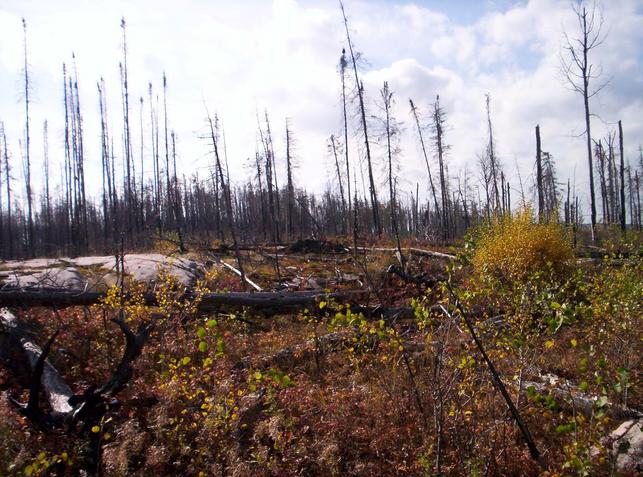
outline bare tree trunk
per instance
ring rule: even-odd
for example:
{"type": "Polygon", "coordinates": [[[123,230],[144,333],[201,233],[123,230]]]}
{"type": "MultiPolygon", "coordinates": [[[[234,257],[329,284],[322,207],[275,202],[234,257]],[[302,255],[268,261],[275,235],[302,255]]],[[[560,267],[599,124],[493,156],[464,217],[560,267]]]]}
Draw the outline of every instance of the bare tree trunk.
{"type": "Polygon", "coordinates": [[[292,239],[294,232],[293,224],[294,204],[294,188],[292,170],[292,160],[291,156],[292,136],[289,126],[288,121],[286,121],[286,149],[287,171],[287,192],[288,196],[287,215],[287,223],[288,237],[292,239]]]}
{"type": "Polygon", "coordinates": [[[625,194],[625,177],[624,152],[623,135],[622,124],[621,120],[618,121],[619,137],[620,167],[620,206],[621,204],[620,213],[620,219],[621,229],[624,235],[626,231],[626,217],[625,194]]]}
{"type": "MultiPolygon", "coordinates": [[[[347,217],[346,202],[344,193],[343,182],[341,176],[339,162],[335,140],[335,136],[331,134],[330,139],[330,144],[334,159],[335,162],[337,178],[340,192],[341,203],[342,207],[342,213],[343,217],[347,217]]],[[[345,235],[346,233],[346,219],[341,219],[342,227],[342,234],[345,235]]]]}
{"type": "Polygon", "coordinates": [[[132,153],[129,117],[129,98],[128,81],[127,58],[126,27],[125,18],[121,18],[121,26],[123,33],[123,54],[122,77],[123,101],[124,135],[124,149],[126,168],[125,181],[126,179],[125,203],[127,218],[127,227],[128,239],[132,240],[133,229],[132,216],[133,210],[136,206],[132,197],[131,159],[132,153]]]}
{"type": "Polygon", "coordinates": [[[45,231],[46,241],[44,245],[44,250],[47,255],[50,251],[50,245],[52,234],[51,196],[50,195],[49,165],[48,140],[48,124],[46,119],[43,124],[43,169],[45,185],[45,231]]]}
{"type": "Polygon", "coordinates": [[[448,238],[450,225],[449,220],[450,211],[449,210],[448,183],[448,179],[445,173],[444,155],[445,149],[443,142],[443,132],[444,114],[439,104],[439,96],[437,96],[434,104],[433,119],[435,134],[435,145],[438,155],[438,160],[440,176],[442,211],[443,240],[446,242],[448,238]]]}
{"type": "Polygon", "coordinates": [[[342,51],[342,55],[340,59],[340,70],[342,90],[343,123],[344,135],[344,149],[346,172],[347,193],[348,199],[348,216],[346,220],[348,225],[347,229],[350,229],[350,225],[352,212],[351,184],[350,177],[349,154],[348,147],[348,134],[347,111],[345,76],[346,69],[348,65],[345,54],[345,50],[343,47],[342,51]]]}
{"type": "Polygon", "coordinates": [[[340,0],[340,6],[343,16],[349,50],[351,55],[352,64],[355,78],[355,82],[359,100],[360,114],[364,138],[367,161],[370,197],[373,217],[373,226],[378,236],[381,236],[381,224],[379,212],[379,206],[373,172],[370,145],[368,135],[368,130],[364,100],[364,94],[363,83],[359,81],[356,60],[349,31],[347,19],[343,4],[340,0]]]}
{"type": "Polygon", "coordinates": [[[486,105],[488,128],[489,141],[488,144],[488,149],[490,165],[491,183],[493,187],[493,196],[495,213],[498,213],[500,206],[500,199],[498,187],[498,166],[495,151],[495,145],[493,137],[493,131],[490,113],[490,95],[486,94],[486,105]]]}
{"type": "Polygon", "coordinates": [[[413,101],[409,99],[411,110],[414,117],[422,150],[426,165],[428,174],[431,191],[434,203],[435,210],[438,217],[438,221],[441,221],[441,215],[440,208],[438,204],[437,196],[432,176],[425,144],[422,129],[420,125],[419,119],[419,115],[413,101]]]}
{"type": "Polygon", "coordinates": [[[3,150],[2,152],[4,161],[4,165],[7,200],[7,223],[8,245],[8,257],[14,257],[14,246],[13,248],[14,240],[12,227],[12,212],[11,189],[11,180],[8,149],[6,134],[4,126],[4,123],[0,123],[2,134],[3,150]]]}
{"type": "Polygon", "coordinates": [[[537,185],[538,207],[538,217],[539,223],[543,221],[545,217],[545,208],[543,188],[543,180],[542,157],[540,130],[539,125],[537,125],[535,129],[536,135],[536,148],[537,150],[536,155],[537,177],[537,185]]]}
{"type": "Polygon", "coordinates": [[[172,154],[174,170],[173,179],[174,177],[174,185],[172,197],[172,202],[173,212],[178,241],[179,241],[179,249],[181,253],[185,253],[186,251],[184,244],[182,232],[182,221],[181,200],[181,196],[178,184],[176,166],[176,148],[174,131],[171,132],[172,148],[172,154]]]}
{"type": "Polygon", "coordinates": [[[229,183],[226,182],[221,163],[218,147],[218,121],[216,117],[214,123],[206,108],[207,117],[210,129],[212,143],[215,159],[215,163],[227,208],[228,223],[237,261],[238,269],[240,273],[242,286],[245,292],[247,288],[246,278],[237,240],[234,223],[231,195],[229,183]]]}
{"type": "Polygon", "coordinates": [[[30,142],[30,119],[29,110],[30,100],[29,72],[27,56],[27,37],[26,22],[24,18],[22,20],[23,25],[24,43],[24,83],[25,105],[25,131],[26,135],[25,150],[25,182],[28,213],[28,245],[29,247],[28,256],[34,256],[35,252],[33,214],[33,198],[31,184],[30,142]]]}

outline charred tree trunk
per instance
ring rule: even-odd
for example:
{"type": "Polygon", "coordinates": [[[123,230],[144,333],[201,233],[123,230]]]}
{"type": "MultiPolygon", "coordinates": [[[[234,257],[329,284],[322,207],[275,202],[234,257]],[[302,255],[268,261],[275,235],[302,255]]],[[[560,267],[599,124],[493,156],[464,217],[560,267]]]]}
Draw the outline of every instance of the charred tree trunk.
{"type": "Polygon", "coordinates": [[[622,124],[621,120],[618,121],[619,139],[620,167],[620,220],[621,230],[624,234],[626,230],[626,217],[625,194],[625,169],[623,135],[622,124]]]}
{"type": "Polygon", "coordinates": [[[366,119],[366,113],[364,99],[364,92],[363,83],[359,79],[357,68],[357,64],[348,26],[348,22],[342,2],[340,0],[340,6],[343,16],[347,40],[352,63],[355,80],[355,84],[358,95],[359,102],[361,123],[364,136],[364,140],[366,153],[369,183],[370,198],[372,210],[374,231],[380,236],[382,231],[379,210],[379,206],[373,172],[370,145],[368,135],[368,127],[366,119]]]}

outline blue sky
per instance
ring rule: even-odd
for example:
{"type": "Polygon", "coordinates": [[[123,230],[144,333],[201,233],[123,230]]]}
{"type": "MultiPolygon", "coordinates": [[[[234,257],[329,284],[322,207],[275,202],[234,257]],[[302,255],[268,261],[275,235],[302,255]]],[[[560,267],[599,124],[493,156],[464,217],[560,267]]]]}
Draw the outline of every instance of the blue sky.
{"type": "MultiPolygon", "coordinates": [[[[20,176],[18,140],[23,136],[24,115],[20,92],[22,43],[21,16],[27,19],[29,54],[33,84],[32,133],[35,163],[42,157],[42,121],[49,120],[51,161],[62,161],[62,61],[70,65],[72,50],[76,54],[84,118],[88,181],[98,185],[100,153],[96,82],[102,75],[107,83],[111,131],[121,131],[118,66],[121,56],[120,16],[127,17],[131,97],[144,96],[144,115],[148,118],[147,85],[151,81],[158,92],[163,71],[168,75],[170,127],[177,131],[180,171],[206,173],[210,163],[207,143],[199,138],[204,129],[204,102],[221,116],[225,127],[233,181],[243,182],[249,175],[244,159],[255,155],[256,111],[269,110],[279,161],[283,159],[284,123],[288,116],[297,137],[298,183],[310,190],[321,191],[330,183],[326,138],[342,131],[337,62],[345,42],[341,17],[336,1],[306,0],[190,1],[150,0],[44,1],[4,0],[0,8],[0,120],[5,123],[15,165],[14,175],[20,176]]],[[[563,30],[574,31],[574,21],[568,0],[492,1],[417,1],[345,0],[354,41],[367,61],[362,71],[370,113],[376,113],[376,98],[384,80],[388,81],[397,101],[396,116],[405,124],[400,144],[400,189],[408,191],[426,186],[426,173],[409,114],[409,97],[425,112],[438,93],[448,115],[447,140],[452,146],[448,159],[453,180],[468,171],[474,188],[479,179],[476,157],[485,147],[484,94],[490,92],[498,151],[510,181],[517,185],[518,170],[527,189],[531,182],[535,147],[532,128],[541,125],[544,149],[554,154],[561,180],[574,177],[582,198],[586,202],[587,174],[583,138],[582,98],[566,89],[559,69],[563,30]]],[[[593,57],[611,83],[592,101],[594,137],[601,138],[623,119],[627,158],[636,163],[643,130],[643,2],[637,0],[614,0],[601,3],[608,37],[593,57]]],[[[349,145],[353,158],[359,157],[359,140],[353,137],[349,145]]],[[[140,142],[138,130],[132,131],[135,146],[140,142]]],[[[146,128],[143,147],[149,160],[146,128]]],[[[374,144],[377,157],[383,157],[383,150],[374,144]]],[[[138,106],[131,111],[138,119],[138,106]]]]}

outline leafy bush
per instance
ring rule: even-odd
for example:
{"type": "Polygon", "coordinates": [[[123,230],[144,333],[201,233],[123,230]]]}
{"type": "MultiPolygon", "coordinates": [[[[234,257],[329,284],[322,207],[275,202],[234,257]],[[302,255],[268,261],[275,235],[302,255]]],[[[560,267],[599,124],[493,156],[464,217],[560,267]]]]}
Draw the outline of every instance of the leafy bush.
{"type": "Polygon", "coordinates": [[[563,227],[555,223],[534,223],[531,208],[525,208],[513,215],[508,215],[494,220],[486,226],[479,230],[472,262],[477,271],[485,277],[511,281],[518,280],[523,281],[530,275],[537,273],[553,273],[558,275],[566,270],[573,256],[573,251],[563,227]]]}

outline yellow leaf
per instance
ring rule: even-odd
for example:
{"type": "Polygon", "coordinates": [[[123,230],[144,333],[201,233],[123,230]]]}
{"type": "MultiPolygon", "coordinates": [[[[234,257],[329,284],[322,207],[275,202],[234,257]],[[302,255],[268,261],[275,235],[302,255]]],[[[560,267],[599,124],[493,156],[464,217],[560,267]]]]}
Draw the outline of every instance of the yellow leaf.
{"type": "Polygon", "coordinates": [[[554,345],[554,341],[550,340],[549,340],[545,342],[545,348],[548,349],[552,348],[554,345]]]}
{"type": "Polygon", "coordinates": [[[94,433],[99,433],[100,431],[100,427],[98,426],[94,426],[91,428],[91,432],[94,433]]]}

